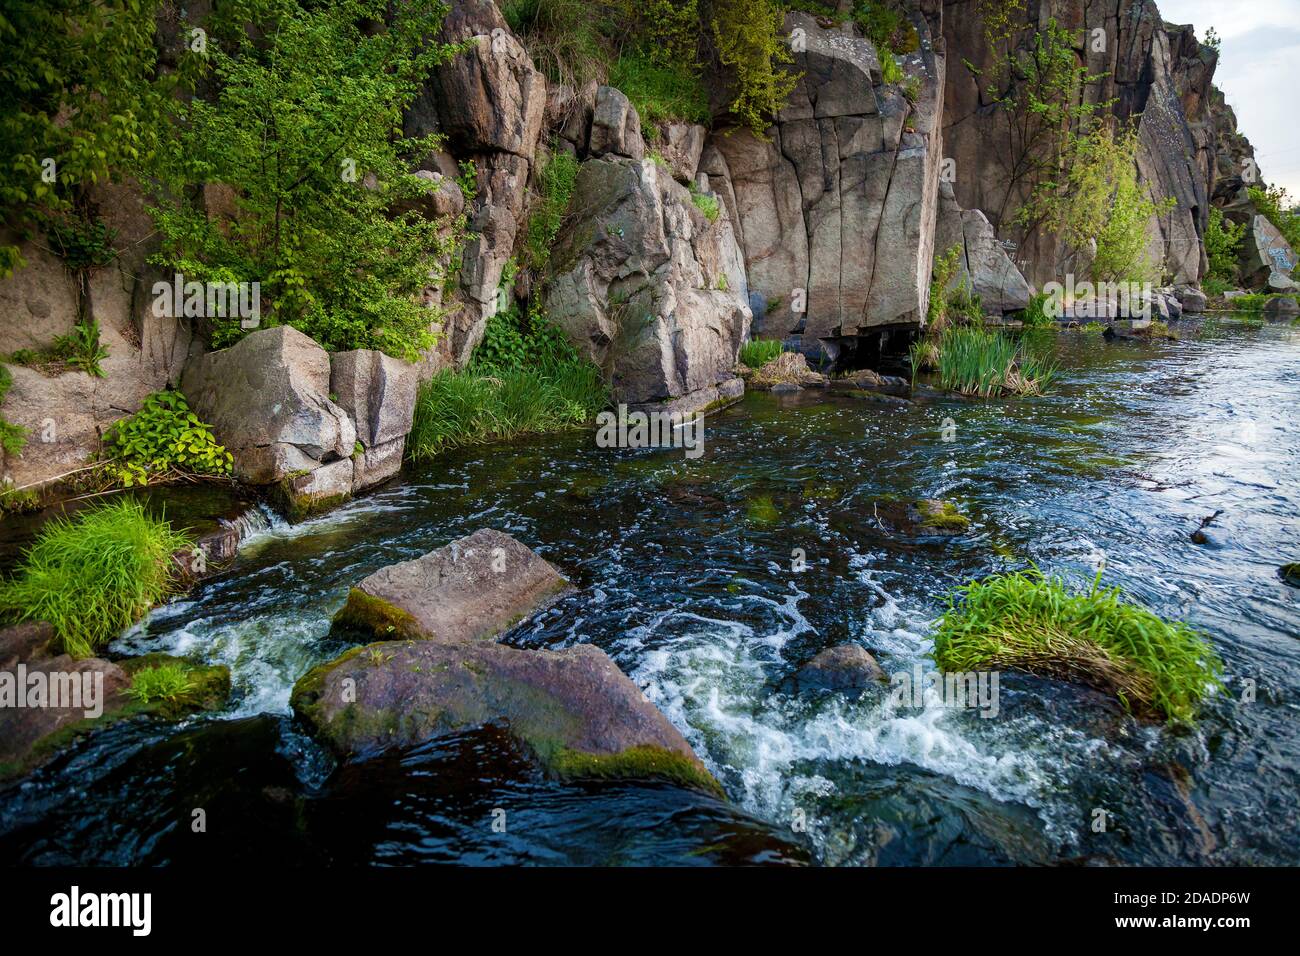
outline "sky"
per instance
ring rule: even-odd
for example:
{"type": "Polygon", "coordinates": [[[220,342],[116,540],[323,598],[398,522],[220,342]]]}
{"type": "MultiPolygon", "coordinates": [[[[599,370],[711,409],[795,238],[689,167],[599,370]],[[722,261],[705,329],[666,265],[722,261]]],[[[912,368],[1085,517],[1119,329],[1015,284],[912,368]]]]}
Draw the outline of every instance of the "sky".
{"type": "Polygon", "coordinates": [[[1195,24],[1198,38],[1203,41],[1208,27],[1215,27],[1222,41],[1221,57],[1214,79],[1238,117],[1238,129],[1251,140],[1264,181],[1287,188],[1292,200],[1300,203],[1300,0],[1156,0],[1164,21],[1181,24],[1195,24]]]}

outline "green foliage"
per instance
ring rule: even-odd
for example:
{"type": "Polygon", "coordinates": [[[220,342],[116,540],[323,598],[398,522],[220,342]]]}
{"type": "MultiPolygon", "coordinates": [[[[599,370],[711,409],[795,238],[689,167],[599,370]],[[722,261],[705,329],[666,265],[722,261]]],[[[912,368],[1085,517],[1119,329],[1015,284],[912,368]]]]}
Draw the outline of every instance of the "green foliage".
{"type": "Polygon", "coordinates": [[[938,335],[952,321],[971,323],[979,323],[983,317],[981,297],[975,293],[968,277],[964,276],[956,286],[952,286],[952,279],[957,273],[961,263],[962,246],[955,244],[934,259],[927,311],[927,328],[931,335],[938,335]]]}
{"type": "Polygon", "coordinates": [[[93,377],[104,378],[105,374],[100,364],[109,354],[108,348],[100,343],[100,327],[97,320],[81,321],[74,326],[72,332],[55,337],[48,354],[50,360],[63,362],[93,377]]]}
{"type": "MultiPolygon", "coordinates": [[[[941,386],[945,389],[967,395],[983,397],[1042,394],[1049,390],[1058,374],[1054,364],[1023,342],[1018,343],[1006,335],[978,327],[953,325],[945,329],[936,343],[938,356],[927,356],[937,367],[941,386]]],[[[914,366],[927,357],[914,355],[914,366]]]]}
{"type": "Polygon", "coordinates": [[[783,12],[775,0],[713,0],[711,26],[718,60],[731,77],[733,96],[729,109],[735,118],[760,138],[765,138],[766,129],[798,82],[799,74],[783,69],[782,65],[794,62],[783,33],[783,12]]]}
{"type": "MultiPolygon", "coordinates": [[[[26,443],[27,429],[9,422],[4,417],[0,415],[0,446],[6,454],[16,455],[21,453],[26,443]]],[[[0,406],[12,387],[12,375],[6,365],[0,363],[0,406]]]]}
{"type": "Polygon", "coordinates": [[[185,535],[172,530],[167,522],[149,517],[139,501],[120,499],[80,513],[71,520],[58,518],[44,526],[13,577],[0,582],[0,617],[16,621],[41,620],[51,623],[64,651],[76,657],[88,657],[176,589],[172,553],[191,544],[185,535]]]}
{"type": "Polygon", "coordinates": [[[411,459],[425,460],[452,448],[519,436],[561,430],[586,424],[608,403],[608,392],[598,369],[580,356],[560,331],[535,310],[523,317],[514,309],[489,318],[483,341],[477,347],[469,365],[463,372],[445,371],[421,386],[407,448],[411,459]]]}
{"type": "Polygon", "coordinates": [[[1266,189],[1258,187],[1248,187],[1248,196],[1259,213],[1267,218],[1280,232],[1294,251],[1300,252],[1300,218],[1290,206],[1289,195],[1285,189],[1278,187],[1270,187],[1266,189]]]}
{"type": "Polygon", "coordinates": [[[887,84],[897,84],[903,82],[904,76],[902,69],[894,55],[887,50],[881,53],[880,59],[882,71],[882,81],[887,84]]]}
{"type": "Polygon", "coordinates": [[[721,212],[720,201],[716,195],[700,191],[696,185],[691,183],[689,189],[693,204],[701,211],[709,222],[716,222],[721,212]]]}
{"type": "Polygon", "coordinates": [[[1029,303],[1020,315],[1021,322],[1027,328],[1055,328],[1057,324],[1055,319],[1048,313],[1045,306],[1050,297],[1049,293],[1040,292],[1031,296],[1029,303]]]}
{"type": "Polygon", "coordinates": [[[1211,26],[1207,30],[1203,41],[1203,45],[1214,51],[1217,54],[1221,52],[1221,40],[1215,27],[1211,26]]]}
{"type": "Polygon", "coordinates": [[[781,354],[784,350],[783,343],[779,340],[753,339],[743,344],[740,349],[739,358],[740,362],[749,368],[760,369],[781,354]]]}
{"type": "Polygon", "coordinates": [[[195,685],[188,668],[180,662],[165,662],[135,672],[127,692],[132,699],[141,704],[151,704],[155,703],[174,704],[194,691],[195,685]]]}
{"type": "Polygon", "coordinates": [[[73,271],[100,267],[109,264],[117,256],[113,244],[117,235],[100,217],[89,218],[74,213],[48,217],[46,231],[54,250],[73,271]]]}
{"type": "Polygon", "coordinates": [[[1137,135],[1131,131],[1116,135],[1098,125],[1090,133],[1068,137],[1068,165],[1063,175],[1043,182],[1029,205],[1022,212],[1022,223],[1032,217],[1036,225],[1058,234],[1073,248],[1085,248],[1095,241],[1096,249],[1090,272],[1095,281],[1145,282],[1158,280],[1159,263],[1152,259],[1148,250],[1147,226],[1151,217],[1168,211],[1177,203],[1171,198],[1157,204],[1149,199],[1136,177],[1137,135]]]}
{"type": "MultiPolygon", "coordinates": [[[[263,307],[269,307],[271,322],[292,324],[331,350],[374,348],[410,360],[433,344],[432,313],[419,302],[424,287],[447,280],[461,243],[464,223],[426,219],[419,200],[435,186],[413,174],[417,164],[437,143],[436,137],[401,138],[403,111],[419,92],[430,70],[450,56],[453,48],[425,40],[436,31],[447,8],[442,3],[389,5],[383,0],[346,0],[304,8],[291,0],[256,0],[256,30],[236,31],[227,44],[210,43],[203,64],[216,88],[212,99],[177,100],[157,167],[155,221],[164,240],[159,262],[197,281],[260,282],[263,307]],[[199,183],[230,185],[235,209],[230,222],[209,217],[187,186],[199,183]]],[[[213,319],[212,344],[226,345],[243,334],[238,319],[213,319]]]]}
{"type": "Polygon", "coordinates": [[[605,82],[610,58],[602,28],[606,21],[588,0],[505,0],[499,5],[503,15],[530,55],[534,63],[552,82],[579,90],[593,80],[605,82]]]}
{"type": "MultiPolygon", "coordinates": [[[[0,15],[0,86],[5,92],[0,103],[0,205],[0,222],[23,233],[69,211],[79,191],[110,176],[111,172],[148,158],[155,149],[159,110],[182,76],[156,73],[155,21],[160,0],[11,0],[0,15]]],[[[23,264],[16,245],[0,244],[0,278],[23,264]]]]}
{"type": "Polygon", "coordinates": [[[570,203],[579,167],[577,158],[562,149],[554,149],[545,160],[538,177],[537,195],[527,223],[526,246],[528,265],[539,272],[544,271],[549,260],[550,252],[570,203]]]}
{"type": "Polygon", "coordinates": [[[1246,223],[1235,224],[1225,218],[1220,208],[1211,207],[1204,242],[1209,263],[1207,275],[1203,285],[1207,294],[1215,295],[1220,294],[1236,282],[1238,275],[1238,260],[1241,246],[1246,230],[1246,223]]]}
{"type": "Polygon", "coordinates": [[[919,50],[919,35],[901,8],[901,4],[890,0],[854,0],[852,18],[876,49],[884,68],[886,58],[892,59],[891,54],[901,55],[919,50]]]}
{"type": "Polygon", "coordinates": [[[675,121],[707,124],[711,117],[707,94],[694,59],[667,62],[647,52],[633,51],[625,53],[616,60],[611,68],[609,82],[624,93],[636,109],[644,130],[648,135],[657,123],[675,121]]]}
{"type": "Polygon", "coordinates": [[[1115,693],[1127,709],[1162,716],[1171,723],[1191,724],[1203,697],[1221,686],[1222,664],[1207,637],[1185,624],[1170,622],[1124,599],[1117,588],[1101,588],[1099,573],[1090,591],[1073,594],[1059,577],[1047,578],[1036,569],[1024,572],[995,575],[968,584],[954,593],[934,635],[934,659],[943,670],[959,672],[1006,668],[1083,682],[1115,693]]]}
{"type": "Polygon", "coordinates": [[[210,426],[203,423],[190,409],[182,393],[168,390],[149,394],[138,412],[113,424],[104,436],[105,455],[112,459],[105,467],[117,482],[125,487],[146,485],[151,481],[182,475],[226,476],[231,473],[234,458],[214,438],[210,426]]]}

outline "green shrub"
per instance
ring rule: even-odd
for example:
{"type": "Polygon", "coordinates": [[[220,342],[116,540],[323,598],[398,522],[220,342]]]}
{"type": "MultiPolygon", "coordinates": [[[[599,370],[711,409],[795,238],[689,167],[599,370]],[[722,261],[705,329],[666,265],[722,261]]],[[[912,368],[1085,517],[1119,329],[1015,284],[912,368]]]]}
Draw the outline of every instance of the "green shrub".
{"type": "Polygon", "coordinates": [[[1246,224],[1235,224],[1225,218],[1220,209],[1211,207],[1204,242],[1209,264],[1207,274],[1203,284],[1204,291],[1210,295],[1218,295],[1230,288],[1236,283],[1238,276],[1238,260],[1241,244],[1246,232],[1246,224]]]}
{"type": "Polygon", "coordinates": [[[108,348],[102,345],[100,339],[100,326],[97,320],[78,322],[69,334],[56,336],[48,354],[53,360],[63,362],[93,377],[104,378],[105,374],[100,364],[109,354],[108,348]]]}
{"type": "Polygon", "coordinates": [[[1204,695],[1221,686],[1222,665],[1207,637],[1183,623],[1171,623],[1123,599],[1118,588],[1101,588],[1099,573],[1090,591],[1072,594],[1059,577],[1047,578],[1036,569],[1024,572],[994,575],[956,589],[934,635],[934,659],[943,670],[960,672],[1005,668],[1083,682],[1114,693],[1129,710],[1161,716],[1172,723],[1192,723],[1204,695]]]}
{"type": "Polygon", "coordinates": [[[609,82],[625,94],[636,109],[645,133],[650,136],[655,123],[674,121],[708,124],[711,117],[707,93],[693,58],[689,61],[663,62],[649,53],[634,51],[625,53],[611,67],[609,82]]]}
{"type": "MultiPolygon", "coordinates": [[[[177,99],[152,171],[155,205],[150,209],[164,245],[154,260],[196,281],[260,282],[261,304],[271,323],[293,325],[332,351],[371,347],[412,361],[435,341],[432,323],[439,317],[420,303],[425,287],[450,282],[464,236],[464,218],[443,222],[424,217],[422,199],[435,186],[414,174],[418,164],[440,142],[437,136],[403,138],[394,134],[430,71],[453,54],[450,45],[429,42],[447,9],[443,3],[389,4],[383,0],[338,0],[329,4],[300,5],[292,0],[254,0],[250,17],[254,28],[234,30],[228,40],[208,43],[206,56],[184,52],[182,63],[196,58],[215,92],[208,98],[177,99]],[[209,217],[193,183],[226,184],[233,191],[233,223],[209,217]]],[[[238,318],[212,318],[211,341],[215,346],[227,346],[246,333],[238,318]]]]}
{"type": "Polygon", "coordinates": [[[962,252],[961,244],[954,244],[942,254],[935,257],[932,267],[932,279],[929,290],[929,300],[927,310],[927,325],[932,332],[937,333],[942,331],[947,316],[948,288],[959,266],[962,252]]]}
{"type": "Polygon", "coordinates": [[[602,34],[602,19],[588,0],[505,0],[499,5],[503,15],[528,52],[537,67],[553,82],[580,89],[593,80],[606,82],[610,59],[605,38],[602,34]]]}
{"type": "Polygon", "coordinates": [[[527,224],[526,245],[528,265],[539,272],[543,271],[549,261],[550,252],[570,203],[579,167],[577,158],[563,150],[555,149],[546,158],[538,176],[538,189],[536,199],[527,224]]]}
{"type": "Polygon", "coordinates": [[[151,704],[156,703],[175,704],[195,689],[195,683],[191,677],[189,669],[181,662],[164,662],[152,667],[148,667],[138,671],[133,675],[127,693],[132,699],[141,704],[151,704]]]}
{"type": "Polygon", "coordinates": [[[920,48],[919,35],[902,10],[900,4],[886,0],[854,0],[852,18],[875,47],[883,66],[887,54],[904,54],[914,52],[920,48]]]}
{"type": "Polygon", "coordinates": [[[783,31],[784,13],[774,0],[716,0],[712,5],[711,27],[718,59],[731,80],[733,97],[729,110],[737,120],[760,138],[765,138],[767,128],[797,84],[800,75],[784,69],[782,65],[794,62],[783,31]]]}
{"type": "Polygon", "coordinates": [[[944,330],[937,343],[937,366],[942,388],[963,394],[984,397],[1007,395],[1041,394],[1049,390],[1057,375],[1055,366],[1022,343],[1017,343],[1004,334],[970,326],[951,326],[944,330]]]}
{"type": "Polygon", "coordinates": [[[709,222],[716,222],[721,212],[720,202],[716,195],[702,192],[692,183],[689,189],[693,203],[705,216],[709,222]]]}
{"type": "MultiPolygon", "coordinates": [[[[0,414],[0,446],[6,453],[14,455],[20,454],[26,444],[27,428],[11,424],[0,414]]],[[[12,375],[6,365],[0,363],[0,404],[1,406],[12,386],[12,375]]]]}
{"type": "Polygon", "coordinates": [[[146,485],[151,481],[185,475],[227,476],[233,468],[233,456],[214,440],[211,428],[191,412],[181,392],[168,390],[149,394],[138,412],[113,424],[104,435],[105,455],[111,459],[105,467],[118,483],[125,487],[146,485]]]}
{"type": "Polygon", "coordinates": [[[783,343],[779,340],[754,339],[744,343],[741,347],[739,355],[740,362],[751,369],[760,369],[781,354],[784,350],[783,343]]]}
{"type": "Polygon", "coordinates": [[[0,619],[46,621],[52,625],[64,651],[76,657],[89,656],[175,591],[177,583],[172,554],[191,545],[186,535],[173,531],[167,522],[149,517],[139,501],[120,499],[77,514],[73,519],[56,519],[44,526],[13,577],[0,582],[0,619]]]}
{"type": "Polygon", "coordinates": [[[1056,320],[1046,311],[1046,303],[1051,297],[1049,293],[1039,292],[1030,297],[1029,305],[1020,313],[1020,319],[1025,328],[1053,328],[1057,325],[1056,320]]]}

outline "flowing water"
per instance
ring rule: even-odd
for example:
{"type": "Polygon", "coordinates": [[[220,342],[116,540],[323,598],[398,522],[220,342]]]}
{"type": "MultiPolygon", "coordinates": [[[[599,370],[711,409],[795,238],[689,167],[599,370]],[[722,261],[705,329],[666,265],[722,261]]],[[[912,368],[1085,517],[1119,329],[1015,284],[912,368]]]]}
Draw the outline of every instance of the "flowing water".
{"type": "Polygon", "coordinates": [[[292,527],[276,521],[246,541],[234,566],[121,637],[113,652],[169,651],[230,665],[235,689],[228,711],[172,725],[127,721],[90,738],[0,797],[0,859],[37,863],[288,862],[652,863],[991,864],[1081,862],[1254,864],[1299,862],[1300,592],[1278,578],[1277,567],[1300,556],[1300,329],[1225,324],[1175,342],[1138,343],[1067,333],[1055,345],[1063,376],[1054,396],[1031,400],[881,404],[825,393],[751,397],[708,421],[703,458],[688,461],[681,451],[603,451],[582,431],[454,453],[326,516],[292,527]],[[340,768],[294,726],[287,704],[294,679],[341,650],[328,625],[351,584],[383,565],[414,557],[485,525],[510,532],[567,572],[577,592],[508,635],[513,645],[558,648],[589,641],[605,649],[688,739],[728,792],[726,804],[662,784],[565,784],[547,779],[491,727],[340,768]],[[1086,586],[1097,571],[1161,615],[1183,617],[1208,632],[1226,663],[1226,693],[1212,701],[1193,733],[1132,722],[1101,695],[1056,682],[1003,674],[997,717],[871,691],[859,698],[799,689],[789,677],[824,646],[860,642],[892,673],[928,665],[929,631],[950,589],[973,577],[1032,563],[1086,586]],[[895,499],[949,498],[974,520],[970,532],[955,538],[908,538],[888,532],[876,518],[877,504],[895,499]],[[1206,546],[1189,540],[1202,519],[1221,510],[1206,546]],[[208,833],[191,832],[194,809],[205,810],[208,833]],[[504,808],[507,832],[492,827],[504,808]]]}

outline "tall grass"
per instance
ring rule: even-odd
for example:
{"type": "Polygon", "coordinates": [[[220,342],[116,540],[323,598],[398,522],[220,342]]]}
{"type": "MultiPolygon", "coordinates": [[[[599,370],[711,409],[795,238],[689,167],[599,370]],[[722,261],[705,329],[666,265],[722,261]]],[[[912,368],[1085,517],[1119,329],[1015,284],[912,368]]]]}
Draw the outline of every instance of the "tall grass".
{"type": "Polygon", "coordinates": [[[968,395],[987,397],[1002,395],[1042,394],[1049,390],[1058,374],[1054,363],[1024,342],[1018,343],[1004,334],[970,326],[952,326],[944,330],[938,341],[929,343],[938,349],[926,348],[923,355],[921,343],[912,347],[913,368],[937,367],[941,386],[945,389],[968,395]]]}
{"type": "Polygon", "coordinates": [[[1118,588],[1101,588],[1099,573],[1090,591],[1072,594],[1060,577],[1047,578],[1035,568],[1024,572],[994,575],[955,590],[934,636],[934,659],[943,670],[962,672],[1006,668],[1085,683],[1116,694],[1126,708],[1143,715],[1160,716],[1172,723],[1191,724],[1204,695],[1221,685],[1222,664],[1207,637],[1184,623],[1167,621],[1123,598],[1118,588]]]}
{"type": "Polygon", "coordinates": [[[64,650],[75,657],[88,657],[176,590],[177,580],[171,554],[191,544],[186,535],[172,530],[168,522],[150,517],[138,501],[123,498],[88,510],[71,519],[57,519],[44,526],[13,578],[0,583],[0,618],[15,620],[44,620],[52,625],[64,650]]]}
{"type": "Polygon", "coordinates": [[[781,354],[783,350],[783,343],[779,340],[751,340],[742,345],[739,356],[741,362],[749,368],[760,369],[781,354]]]}
{"type": "Polygon", "coordinates": [[[615,61],[610,71],[610,84],[623,92],[636,109],[644,127],[664,121],[680,121],[707,124],[711,117],[707,92],[697,70],[689,63],[666,63],[658,61],[646,52],[626,52],[615,61]]]}

